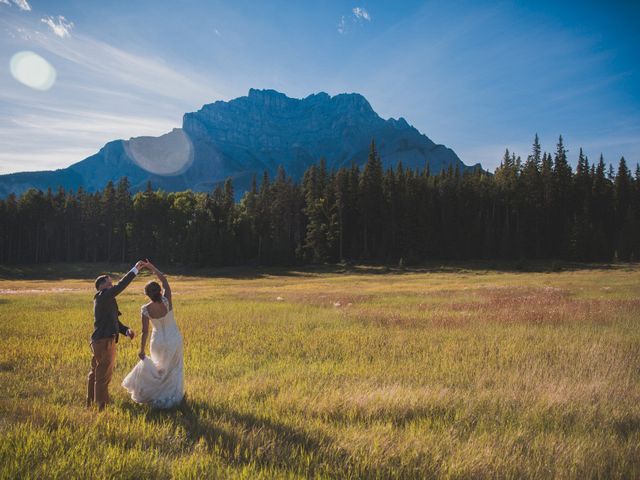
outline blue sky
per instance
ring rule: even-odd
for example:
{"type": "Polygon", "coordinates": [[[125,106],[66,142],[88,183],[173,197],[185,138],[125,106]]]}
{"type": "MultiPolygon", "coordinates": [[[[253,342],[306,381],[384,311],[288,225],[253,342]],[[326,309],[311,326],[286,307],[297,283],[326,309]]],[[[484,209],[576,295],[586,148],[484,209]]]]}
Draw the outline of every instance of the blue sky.
{"type": "Polygon", "coordinates": [[[360,92],[383,118],[401,116],[433,140],[453,148],[466,164],[480,163],[493,171],[507,147],[526,158],[534,133],[539,133],[544,149],[553,150],[559,134],[563,135],[573,163],[581,145],[592,161],[603,153],[606,161],[616,164],[622,154],[633,167],[640,159],[640,2],[409,1],[232,1],[178,0],[172,1],[0,0],[0,173],[58,168],[70,165],[97,151],[106,141],[141,135],[158,135],[180,126],[182,114],[219,99],[226,100],[247,94],[249,88],[273,88],[297,98],[321,91],[329,93],[360,92]],[[8,67],[14,53],[32,50],[56,68],[56,82],[46,91],[35,90],[16,81],[8,67]]]}

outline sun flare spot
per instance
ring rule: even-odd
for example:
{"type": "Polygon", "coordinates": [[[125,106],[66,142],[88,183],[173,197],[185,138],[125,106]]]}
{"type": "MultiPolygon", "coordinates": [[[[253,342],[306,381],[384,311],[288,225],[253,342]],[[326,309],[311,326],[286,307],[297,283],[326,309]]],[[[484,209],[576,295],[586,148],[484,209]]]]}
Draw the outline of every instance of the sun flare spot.
{"type": "Polygon", "coordinates": [[[125,145],[125,149],[128,155],[138,166],[151,173],[166,176],[173,176],[182,173],[192,164],[194,156],[193,145],[188,135],[181,129],[175,129],[171,132],[159,137],[141,137],[131,138],[125,145]]]}
{"type": "Polygon", "coordinates": [[[36,53],[29,51],[22,51],[14,54],[10,61],[10,71],[14,78],[21,83],[33,89],[44,91],[49,90],[55,82],[56,78],[56,70],[48,61],[36,53]]]}

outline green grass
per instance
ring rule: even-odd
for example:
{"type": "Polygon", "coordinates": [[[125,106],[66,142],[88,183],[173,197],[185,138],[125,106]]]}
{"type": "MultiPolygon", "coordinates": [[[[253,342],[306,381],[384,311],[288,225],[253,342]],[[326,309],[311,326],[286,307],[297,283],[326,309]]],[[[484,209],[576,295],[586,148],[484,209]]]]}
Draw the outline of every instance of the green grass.
{"type": "MultiPolygon", "coordinates": [[[[70,266],[37,270],[0,268],[0,478],[292,478],[640,478],[640,265],[524,273],[483,269],[478,265],[471,268],[450,267],[380,274],[382,269],[323,269],[302,272],[276,270],[259,273],[248,269],[219,271],[221,276],[172,276],[176,317],[184,336],[187,400],[180,408],[164,412],[133,404],[119,383],[136,361],[137,342],[121,341],[111,391],[114,402],[103,414],[83,407],[90,354],[92,279],[102,267],[70,266]]],[[[145,279],[138,279],[118,298],[125,322],[139,332],[139,311],[145,279]]]]}

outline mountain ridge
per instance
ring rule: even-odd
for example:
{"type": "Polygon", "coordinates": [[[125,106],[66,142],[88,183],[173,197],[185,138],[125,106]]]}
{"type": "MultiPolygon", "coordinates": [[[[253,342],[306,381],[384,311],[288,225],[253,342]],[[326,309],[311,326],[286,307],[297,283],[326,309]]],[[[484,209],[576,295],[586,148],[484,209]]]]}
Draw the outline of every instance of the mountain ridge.
{"type": "Polygon", "coordinates": [[[325,157],[329,169],[366,162],[370,142],[374,138],[384,167],[395,166],[400,160],[406,168],[421,169],[428,164],[432,173],[451,166],[466,170],[480,166],[466,166],[450,148],[437,144],[408,123],[403,117],[383,119],[375,112],[366,98],[358,93],[343,93],[332,96],[324,92],[313,93],[302,99],[293,98],[275,90],[251,88],[247,95],[227,101],[220,100],[204,105],[197,111],[183,114],[182,127],[157,137],[146,136],[108,142],[96,153],[63,169],[35,172],[22,172],[0,175],[0,195],[19,194],[31,187],[43,189],[62,187],[75,189],[82,187],[89,191],[100,189],[110,180],[115,181],[124,176],[128,177],[134,191],[143,189],[149,181],[156,187],[171,191],[184,190],[207,191],[230,176],[239,194],[248,188],[253,175],[262,175],[264,169],[274,176],[280,164],[295,180],[300,179],[307,167],[325,157]]]}

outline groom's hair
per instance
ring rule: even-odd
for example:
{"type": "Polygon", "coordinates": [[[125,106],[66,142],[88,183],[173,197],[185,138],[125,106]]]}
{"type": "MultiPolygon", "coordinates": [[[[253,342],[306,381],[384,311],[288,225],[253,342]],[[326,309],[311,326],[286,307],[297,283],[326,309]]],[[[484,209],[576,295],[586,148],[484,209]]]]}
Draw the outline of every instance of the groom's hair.
{"type": "Polygon", "coordinates": [[[105,282],[106,282],[109,277],[108,275],[100,275],[95,281],[95,286],[96,290],[99,290],[101,285],[105,282]]]}

